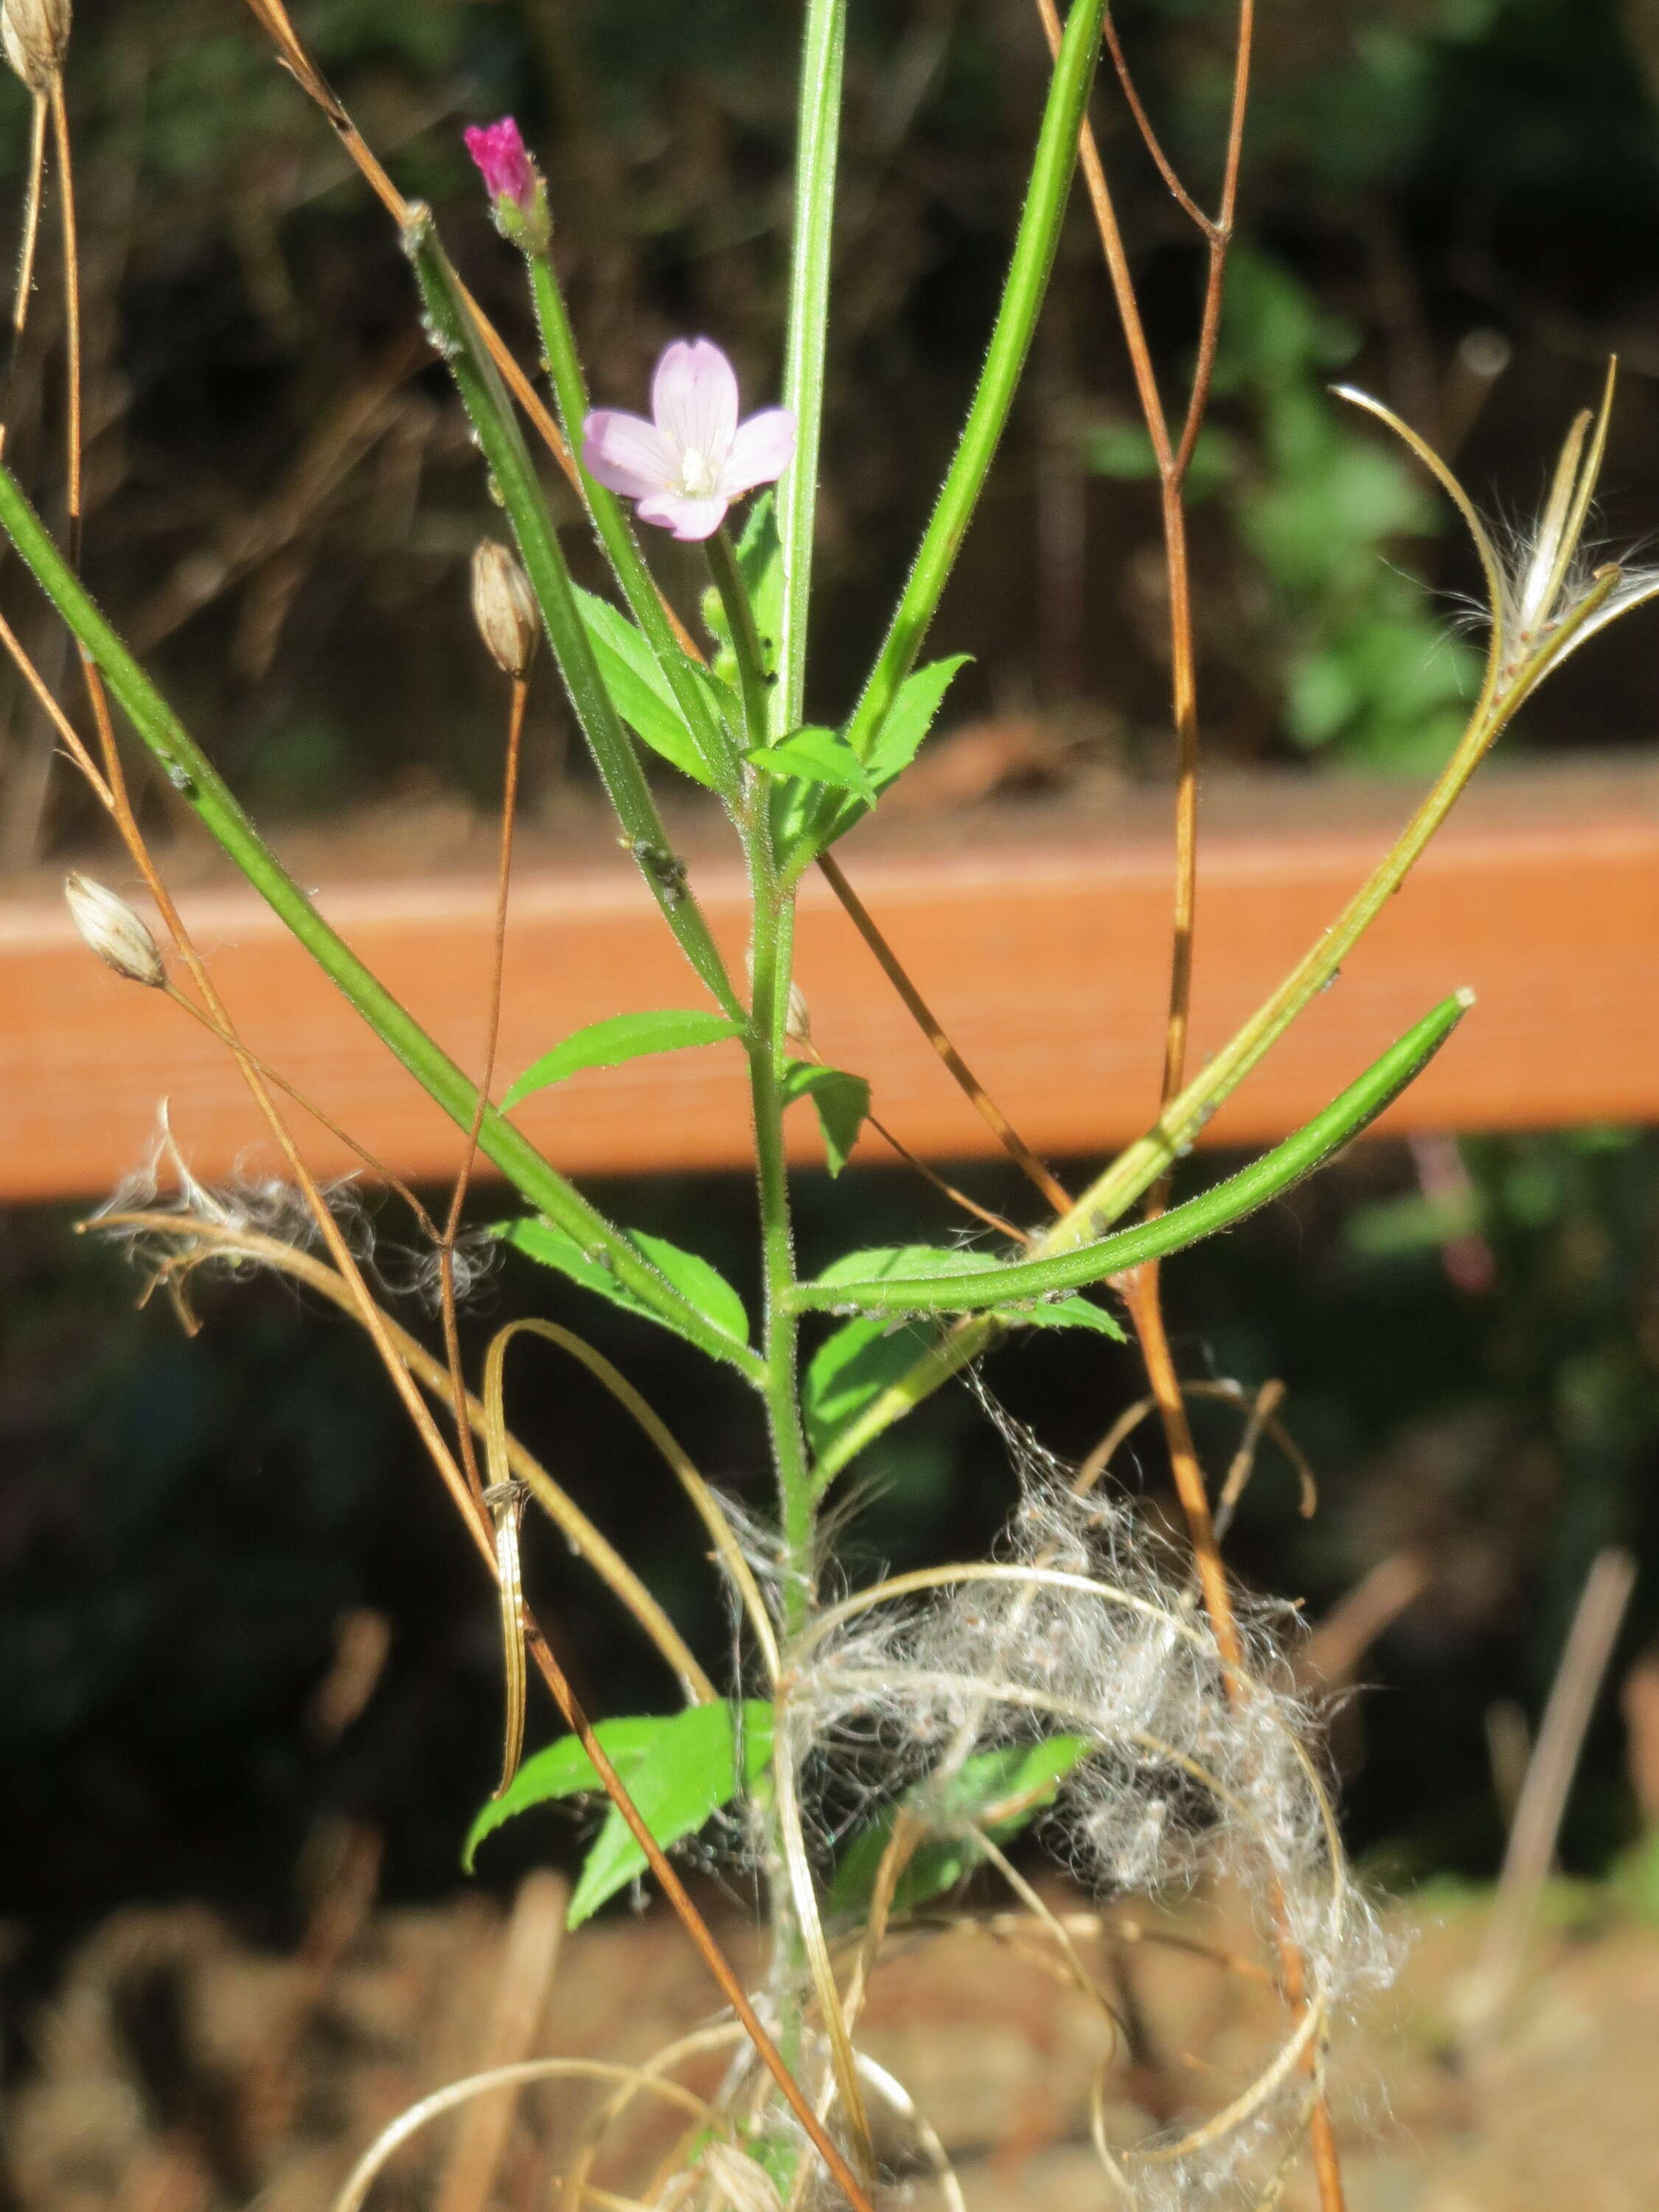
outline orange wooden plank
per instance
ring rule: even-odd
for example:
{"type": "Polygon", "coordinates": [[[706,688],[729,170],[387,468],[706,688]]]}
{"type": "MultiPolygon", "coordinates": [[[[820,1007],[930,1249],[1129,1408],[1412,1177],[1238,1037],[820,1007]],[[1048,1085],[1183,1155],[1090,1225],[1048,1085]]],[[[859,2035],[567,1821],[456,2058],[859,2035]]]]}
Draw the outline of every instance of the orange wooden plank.
{"type": "MultiPolygon", "coordinates": [[[[1210,1127],[1208,1142],[1253,1143],[1279,1135],[1318,1107],[1446,990],[1471,984],[1480,1004],[1423,1081],[1391,1113],[1392,1126],[1487,1128],[1659,1118],[1659,769],[1604,765],[1495,770],[1476,788],[1349,968],[1210,1127]]],[[[1166,967],[1170,868],[1166,799],[1142,792],[873,826],[844,848],[847,870],[970,1060],[1032,1143],[1051,1155],[1098,1154],[1136,1134],[1153,1110],[1166,967]]],[[[228,1055],[161,999],[108,975],[79,945],[56,891],[40,883],[0,903],[0,1196],[13,1200],[100,1194],[144,1158],[163,1094],[186,1156],[204,1177],[270,1165],[270,1151],[228,1055]]],[[[1286,778],[1218,782],[1206,798],[1194,1049],[1215,1047],[1337,911],[1407,811],[1412,793],[1286,778]]],[[[252,1044],[408,1176],[441,1176],[453,1169],[457,1136],[250,892],[226,885],[185,891],[185,911],[252,1044]]],[[[515,886],[501,1061],[505,1080],[574,1026],[626,1009],[699,1003],[700,991],[623,857],[596,831],[587,858],[532,851],[515,886]]],[[[523,1126],[562,1169],[582,1174],[736,1165],[746,1158],[746,1110],[737,1048],[721,1046],[580,1077],[521,1109],[523,1126]]],[[[873,1080],[880,1114],[917,1150],[937,1158],[984,1153],[991,1141],[882,980],[824,884],[804,887],[799,964],[821,1051],[873,1080]]],[[[324,864],[307,871],[331,919],[447,1047],[466,1060],[479,1052],[492,889],[484,873],[426,874],[412,884],[336,881],[324,864]]],[[[703,857],[688,833],[696,887],[740,974],[744,882],[730,855],[703,857]]],[[[349,1158],[307,1122],[307,1151],[322,1173],[343,1172],[349,1158]]],[[[792,1133],[804,1158],[815,1148],[805,1112],[792,1133]]]]}

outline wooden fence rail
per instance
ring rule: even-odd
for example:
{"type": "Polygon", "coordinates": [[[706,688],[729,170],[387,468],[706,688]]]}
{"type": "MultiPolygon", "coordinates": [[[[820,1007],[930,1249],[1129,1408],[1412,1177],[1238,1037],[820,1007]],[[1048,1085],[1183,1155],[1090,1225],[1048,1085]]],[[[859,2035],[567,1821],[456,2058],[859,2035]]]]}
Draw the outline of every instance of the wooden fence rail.
{"type": "MultiPolygon", "coordinates": [[[[1587,766],[1495,768],[1474,790],[1356,957],[1208,1130],[1212,1144],[1271,1139],[1319,1106],[1447,989],[1473,985],[1480,1003],[1425,1078],[1391,1112],[1391,1126],[1489,1128],[1659,1118],[1659,768],[1601,761],[1587,766]]],[[[1143,792],[979,809],[941,823],[878,822],[845,846],[847,871],[963,1050],[1031,1143],[1052,1156],[1098,1155],[1139,1131],[1153,1109],[1168,951],[1168,799],[1143,792]]],[[[40,879],[0,896],[0,1199],[96,1195],[145,1158],[164,1095],[180,1146],[204,1178],[270,1160],[229,1056],[161,999],[106,974],[76,939],[56,888],[40,879]]],[[[1340,908],[1407,811],[1411,792],[1284,776],[1218,780],[1206,795],[1194,1049],[1212,1049],[1340,908]]],[[[451,1172],[457,1135],[250,892],[214,881],[183,893],[186,914],[252,1045],[408,1177],[451,1172]]],[[[586,857],[531,845],[514,884],[501,1065],[503,1083],[569,1030],[621,1010],[700,1003],[700,992],[623,857],[596,833],[586,857]]],[[[747,1156],[740,1056],[727,1044],[580,1076],[522,1108],[522,1126],[562,1169],[587,1174],[734,1166],[747,1156]]],[[[919,1152],[939,1158],[984,1153],[990,1139],[891,994],[827,888],[814,877],[804,893],[799,968],[823,1055],[872,1079],[881,1116],[919,1152]]],[[[306,872],[329,916],[451,1051],[471,1064],[480,1048],[492,890],[484,870],[425,870],[414,880],[369,880],[323,858],[306,872]]],[[[696,890],[741,974],[744,885],[738,868],[687,836],[696,890]]],[[[322,1173],[344,1171],[349,1157],[307,1121],[307,1152],[322,1173]]],[[[815,1137],[803,1109],[793,1139],[806,1158],[815,1137]]]]}

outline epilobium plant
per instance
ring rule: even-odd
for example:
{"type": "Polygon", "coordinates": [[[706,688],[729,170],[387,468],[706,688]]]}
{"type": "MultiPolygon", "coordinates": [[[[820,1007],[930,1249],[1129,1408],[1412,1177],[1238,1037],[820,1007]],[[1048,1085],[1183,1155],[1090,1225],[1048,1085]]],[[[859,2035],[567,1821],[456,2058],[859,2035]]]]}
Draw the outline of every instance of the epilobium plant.
{"type": "MultiPolygon", "coordinates": [[[[1279,1620],[1239,1607],[1164,1330],[1158,1262],[1270,1201],[1351,1140],[1438,1049],[1470,1003],[1455,990],[1305,1127],[1239,1174],[1171,1204],[1168,1183],[1208,1117],[1335,973],[1533,687],[1598,629],[1659,588],[1579,555],[1613,398],[1573,425],[1534,547],[1506,564],[1445,465],[1372,400],[1454,499],[1474,532],[1491,597],[1486,677],[1466,732],[1433,789],[1379,867],[1272,997],[1196,1075],[1187,1072],[1197,714],[1182,490],[1206,398],[1243,141],[1249,9],[1218,214],[1198,221],[1210,258],[1196,377],[1184,423],[1171,423],[1153,379],[1088,117],[1106,0],[1075,0],[1062,32],[1039,3],[1055,56],[1006,282],[958,446],[883,640],[855,699],[812,690],[807,655],[845,0],[808,0],[781,403],[741,418],[737,377],[707,337],[677,342],[656,372],[649,416],[594,409],[550,252],[553,210],[511,118],[467,133],[501,234],[522,254],[553,410],[488,324],[446,256],[434,216],[400,198],[316,70],[278,0],[250,0],[282,58],[398,222],[433,344],[447,362],[514,542],[478,550],[471,585],[480,633],[507,685],[502,836],[489,1040],[480,1070],[458,1066],[317,911],[82,586],[14,476],[0,467],[0,522],[78,641],[95,732],[92,748],[15,653],[141,871],[188,980],[175,981],[148,929],[122,901],[76,878],[68,890],[78,925],[100,957],[132,981],[163,988],[234,1052],[287,1164],[281,1190],[209,1193],[179,1163],[172,1204],[128,1195],[104,1215],[111,1233],[146,1240],[156,1271],[182,1301],[204,1264],[268,1265],[305,1281],[358,1320],[382,1361],[500,1594],[507,1692],[501,1785],[471,1826],[469,1857],[496,1827],[549,1800],[601,1792],[611,1801],[571,1902],[581,1919],[647,1870],[667,1893],[732,2008],[735,2062],[712,2098],[674,2091],[697,2119],[684,2167],[658,2201],[768,2211],[841,2197],[866,2212],[884,2179],[878,2142],[955,2190],[926,2118],[859,2047],[860,2015],[891,1936],[977,1869],[994,1869],[1032,1937],[1098,1999],[1070,1936],[1007,1847],[1039,1826],[1105,1899],[1220,1886],[1241,1893],[1261,1931],[1266,1975],[1285,2008],[1277,2057],[1200,2122],[1119,2142],[1097,2112],[1097,2148],[1123,2200],[1143,2207],[1269,2202],[1305,2142],[1328,2212],[1341,2202],[1323,2055],[1342,2010],[1379,1968],[1310,1734],[1291,1692],[1279,1620]],[[1172,619],[1179,882],[1163,1108],[1152,1128],[1073,1199],[1006,1122],[921,1001],[830,854],[908,769],[959,662],[923,661],[928,628],[994,459],[1046,289],[1080,145],[1164,494],[1172,619]],[[110,701],[213,837],[455,1124],[463,1139],[453,1201],[441,1223],[388,1176],[431,1250],[444,1326],[440,1354],[384,1310],[365,1279],[356,1223],[318,1188],[274,1094],[288,1085],[246,1050],[134,821],[110,701]],[[1062,1468],[1005,1422],[1019,1497],[990,1558],[851,1587],[825,1532],[825,1503],[860,1450],[1003,1334],[1031,1327],[1140,1346],[1191,1539],[1177,1558],[1112,1490],[1110,1471],[1062,1468]],[[784,1116],[810,1101],[834,1172],[871,1107],[867,1085],[814,1055],[792,971],[796,887],[811,867],[824,872],[932,1041],[1041,1195],[1030,1229],[979,1215],[992,1238],[841,1254],[815,1276],[797,1261],[784,1116]],[[628,1013],[551,1043],[493,1103],[497,1016],[520,737],[538,635],[542,634],[613,808],[645,894],[673,933],[695,1004],[628,1013]],[[511,1119],[532,1093],[582,1069],[735,1039],[747,1060],[757,1188],[758,1312],[699,1255],[606,1218],[511,1119]],[[507,1420],[506,1355],[531,1334],[584,1364],[642,1428],[702,1519],[741,1626],[729,1676],[714,1680],[628,1563],[514,1437],[507,1420]],[[478,1262],[460,1236],[475,1155],[489,1161],[515,1196],[494,1238],[732,1369],[750,1388],[776,1508],[763,1523],[709,1487],[635,1382],[576,1334],[524,1320],[498,1333],[477,1376],[465,1373],[453,1312],[478,1262]],[[669,1667],[684,1705],[670,1713],[589,1722],[525,1607],[519,1577],[519,1522],[527,1504],[544,1510],[629,1611],[669,1667]],[[702,787],[722,811],[749,872],[751,921],[746,970],[728,968],[659,813],[647,763],[702,787]],[[748,1990],[723,1957],[667,1855],[705,1829],[759,1873],[771,1928],[763,1986],[748,1990]],[[574,583],[525,434],[526,421],[580,493],[615,594],[603,599],[574,583]],[[644,521],[703,545],[710,589],[690,620],[668,605],[636,539],[625,499],[644,521]],[[520,1765],[529,1661],[551,1690],[569,1733],[520,1765]],[[728,535],[732,505],[769,485],[728,535]]],[[[66,10],[3,0],[8,48],[60,120],[66,10]]],[[[461,2085],[414,2111],[363,2161],[342,2203],[355,2204],[410,2130],[495,2078],[461,2085]]],[[[621,2070],[625,2094],[656,2094],[678,2054],[621,2070]]],[[[545,2062],[544,2072],[616,2079],[600,2060],[545,2062]]]]}

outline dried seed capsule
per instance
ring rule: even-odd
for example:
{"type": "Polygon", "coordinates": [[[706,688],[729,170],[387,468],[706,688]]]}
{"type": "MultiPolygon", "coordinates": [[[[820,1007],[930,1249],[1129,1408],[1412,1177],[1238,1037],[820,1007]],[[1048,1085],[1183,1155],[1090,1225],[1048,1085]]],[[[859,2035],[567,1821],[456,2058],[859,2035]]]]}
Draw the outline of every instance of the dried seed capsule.
{"type": "Polygon", "coordinates": [[[85,943],[105,964],[126,979],[150,988],[161,988],[166,981],[165,967],[152,933],[130,905],[104,886],[72,871],[64,879],[64,895],[75,923],[85,943]]]}
{"type": "Polygon", "coordinates": [[[472,562],[472,605],[475,619],[485,646],[503,672],[517,680],[528,672],[538,635],[538,610],[526,577],[514,555],[497,541],[485,538],[475,548],[472,562]]]}
{"type": "Polygon", "coordinates": [[[46,92],[61,70],[69,42],[71,18],[70,0],[0,0],[0,41],[9,63],[25,84],[38,94],[46,92]]]}

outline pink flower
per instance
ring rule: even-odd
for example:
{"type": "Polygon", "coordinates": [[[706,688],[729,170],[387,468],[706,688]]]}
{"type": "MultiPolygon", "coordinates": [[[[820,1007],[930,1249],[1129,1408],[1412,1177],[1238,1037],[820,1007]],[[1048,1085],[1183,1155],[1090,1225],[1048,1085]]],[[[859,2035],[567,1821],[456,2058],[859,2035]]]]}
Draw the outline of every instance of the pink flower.
{"type": "Polygon", "coordinates": [[[738,384],[728,358],[710,339],[672,343],[657,364],[652,390],[653,420],[612,410],[590,412],[584,425],[583,465],[601,485],[637,501],[641,520],[671,530],[682,541],[706,540],[718,528],[732,502],[762,483],[775,481],[793,457],[796,431],[795,416],[787,409],[767,409],[738,423],[738,384]]]}
{"type": "Polygon", "coordinates": [[[507,116],[489,126],[467,128],[464,134],[466,148],[480,172],[492,201],[507,198],[524,213],[529,213],[535,198],[538,179],[515,119],[507,116]]]}

